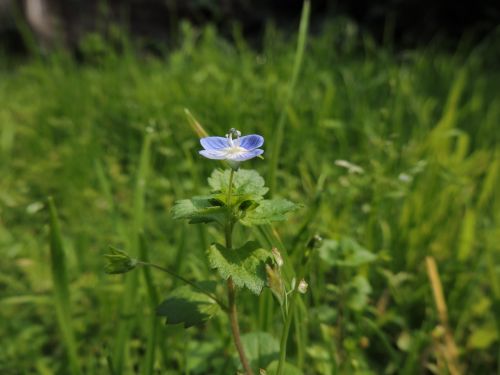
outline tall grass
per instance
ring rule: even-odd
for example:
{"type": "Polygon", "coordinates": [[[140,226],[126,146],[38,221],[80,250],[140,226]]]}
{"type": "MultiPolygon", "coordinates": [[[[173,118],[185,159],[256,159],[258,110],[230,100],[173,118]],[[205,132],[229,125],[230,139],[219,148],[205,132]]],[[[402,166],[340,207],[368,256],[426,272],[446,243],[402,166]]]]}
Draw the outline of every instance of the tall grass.
{"type": "MultiPolygon", "coordinates": [[[[161,369],[166,373],[234,373],[236,364],[224,316],[203,327],[185,331],[151,322],[151,302],[162,297],[176,282],[162,276],[132,273],[125,280],[104,275],[102,254],[109,243],[139,254],[141,231],[148,240],[149,258],[194,281],[212,276],[203,258],[205,248],[217,234],[206,228],[189,237],[183,225],[172,221],[168,213],[175,199],[205,192],[201,186],[214,164],[199,159],[197,140],[184,116],[187,107],[210,134],[223,134],[231,127],[266,136],[266,162],[248,162],[264,175],[275,173],[274,193],[305,204],[304,209],[279,229],[263,227],[256,234],[264,244],[289,250],[289,262],[298,262],[308,240],[317,233],[355,252],[362,248],[377,254],[376,262],[348,267],[338,265],[334,246],[314,253],[307,275],[311,291],[297,304],[287,346],[287,360],[307,374],[447,372],[443,333],[425,266],[426,255],[435,258],[447,309],[449,329],[458,348],[460,364],[467,373],[493,373],[498,370],[499,322],[498,266],[500,257],[499,141],[500,105],[497,90],[500,80],[494,61],[498,36],[493,35],[475,48],[447,51],[436,45],[398,53],[379,45],[349,21],[340,19],[308,38],[293,95],[289,95],[297,36],[287,37],[270,25],[258,50],[251,49],[235,31],[234,44],[218,36],[212,26],[201,30],[184,25],[182,42],[164,58],[113,50],[113,43],[101,38],[106,49],[93,50],[90,42],[80,63],[61,53],[13,66],[11,60],[0,66],[0,248],[4,261],[0,262],[0,373],[77,373],[76,355],[83,373],[109,373],[108,358],[116,374],[161,369]],[[64,265],[51,272],[45,198],[51,194],[57,203],[65,240],[64,265]],[[61,284],[69,291],[59,308],[70,309],[73,334],[61,335],[61,317],[52,313],[52,292],[61,284]],[[335,161],[344,159],[362,168],[348,170],[335,161]],[[272,148],[272,139],[282,133],[282,147],[272,148]],[[276,123],[286,123],[286,131],[277,134],[276,123]]],[[[257,299],[242,291],[240,313],[242,332],[268,330],[278,340],[284,322],[269,293],[257,299]]],[[[235,232],[236,241],[245,237],[244,232],[235,232]]]]}

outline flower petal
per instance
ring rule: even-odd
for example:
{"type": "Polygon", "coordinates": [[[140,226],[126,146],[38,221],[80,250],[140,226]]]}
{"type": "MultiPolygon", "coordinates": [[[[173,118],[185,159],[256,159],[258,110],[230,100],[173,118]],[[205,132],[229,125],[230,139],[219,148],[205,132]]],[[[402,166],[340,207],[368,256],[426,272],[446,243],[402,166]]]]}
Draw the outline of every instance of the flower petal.
{"type": "Polygon", "coordinates": [[[241,153],[242,154],[227,157],[227,160],[236,161],[244,161],[256,157],[260,155],[264,152],[262,149],[254,149],[252,150],[247,151],[249,152],[241,153]]]}
{"type": "Polygon", "coordinates": [[[264,139],[262,136],[255,134],[251,135],[244,136],[239,138],[240,144],[239,142],[239,146],[244,148],[248,150],[252,150],[262,146],[264,143],[264,139]]]}
{"type": "Polygon", "coordinates": [[[226,153],[219,150],[202,150],[198,152],[203,156],[210,159],[218,160],[222,160],[226,159],[227,155],[226,153]]]}
{"type": "Polygon", "coordinates": [[[229,145],[227,138],[223,137],[211,136],[213,137],[209,137],[201,138],[200,141],[201,145],[207,150],[219,150],[228,147],[229,145]]]}

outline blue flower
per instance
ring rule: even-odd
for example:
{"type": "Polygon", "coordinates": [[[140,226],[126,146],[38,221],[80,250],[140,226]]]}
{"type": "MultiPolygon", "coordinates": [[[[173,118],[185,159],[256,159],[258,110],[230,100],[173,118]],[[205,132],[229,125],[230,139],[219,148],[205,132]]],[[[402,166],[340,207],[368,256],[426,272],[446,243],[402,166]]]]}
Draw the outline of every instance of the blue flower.
{"type": "Polygon", "coordinates": [[[225,137],[206,137],[199,140],[204,149],[198,152],[203,156],[210,159],[221,160],[226,160],[231,163],[238,163],[261,155],[264,151],[260,147],[264,144],[264,139],[262,136],[254,134],[241,137],[241,133],[237,130],[232,128],[225,137]]]}

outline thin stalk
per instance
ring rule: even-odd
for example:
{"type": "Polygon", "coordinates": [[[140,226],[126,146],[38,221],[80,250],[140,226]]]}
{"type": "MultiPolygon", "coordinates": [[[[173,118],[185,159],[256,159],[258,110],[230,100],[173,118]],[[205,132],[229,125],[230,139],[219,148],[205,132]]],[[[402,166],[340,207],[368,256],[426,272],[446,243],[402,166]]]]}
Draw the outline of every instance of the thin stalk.
{"type": "Polygon", "coordinates": [[[253,372],[246,357],[242,343],[241,338],[238,321],[236,302],[236,298],[235,287],[231,277],[227,280],[228,292],[229,315],[234,342],[239,355],[240,360],[244,369],[246,375],[253,375],[253,372]]]}
{"type": "Polygon", "coordinates": [[[303,368],[304,364],[305,352],[305,348],[306,346],[305,341],[306,335],[304,330],[305,330],[307,326],[304,322],[304,311],[306,308],[302,300],[299,300],[297,306],[297,313],[294,317],[294,326],[296,339],[297,357],[297,368],[303,368]]]}
{"type": "MultiPolygon", "coordinates": [[[[227,290],[229,310],[228,313],[230,320],[231,329],[235,345],[242,365],[246,375],[253,375],[253,372],[250,366],[242,345],[238,319],[236,300],[236,289],[233,281],[230,276],[227,281],[227,290]]],[[[232,249],[232,234],[233,224],[231,200],[232,196],[232,187],[234,174],[234,170],[231,169],[229,180],[228,192],[227,196],[228,216],[225,228],[226,249],[232,249]]]]}
{"type": "Polygon", "coordinates": [[[286,358],[286,347],[289,333],[292,320],[293,320],[293,314],[295,307],[298,292],[296,287],[293,292],[289,304],[289,306],[280,342],[280,354],[278,367],[276,375],[281,375],[282,373],[286,358]]]}
{"type": "MultiPolygon", "coordinates": [[[[231,201],[232,197],[232,189],[234,174],[234,169],[231,168],[231,172],[230,173],[228,189],[227,198],[227,205],[229,209],[229,213],[231,213],[232,209],[231,201]]],[[[232,223],[232,218],[230,215],[228,218],[228,223],[232,223]]],[[[229,236],[229,241],[230,239],[231,241],[231,236],[229,236]]],[[[228,237],[226,237],[226,242],[228,238],[228,237]]]]}
{"type": "Polygon", "coordinates": [[[299,29],[297,48],[294,61],[292,76],[285,98],[277,125],[271,154],[270,165],[270,176],[269,181],[270,191],[270,195],[274,197],[276,186],[276,176],[280,152],[283,141],[285,122],[287,112],[291,101],[302,65],[307,36],[310,8],[310,0],[305,0],[303,5],[299,29]]]}
{"type": "MultiPolygon", "coordinates": [[[[286,317],[284,326],[282,332],[280,343],[280,353],[278,367],[276,375],[281,375],[285,366],[287,344],[290,328],[296,306],[295,307],[299,292],[299,286],[300,282],[306,273],[306,271],[310,258],[310,252],[313,248],[314,245],[309,245],[309,241],[308,244],[304,250],[300,261],[298,270],[296,276],[296,285],[292,291],[287,310],[286,311],[286,317]]],[[[298,344],[300,345],[301,338],[299,334],[298,339],[298,344]]]]}

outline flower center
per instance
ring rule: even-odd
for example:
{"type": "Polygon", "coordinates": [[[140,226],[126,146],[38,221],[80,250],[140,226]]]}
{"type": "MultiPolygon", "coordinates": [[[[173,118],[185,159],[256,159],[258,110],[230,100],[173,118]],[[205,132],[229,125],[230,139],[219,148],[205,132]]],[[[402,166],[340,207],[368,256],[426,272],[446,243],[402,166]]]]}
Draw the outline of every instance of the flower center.
{"type": "Polygon", "coordinates": [[[248,152],[249,151],[239,146],[234,145],[225,149],[226,153],[229,155],[236,155],[248,152]]]}
{"type": "Polygon", "coordinates": [[[231,148],[233,149],[234,148],[239,150],[231,152],[233,153],[237,152],[241,152],[241,150],[245,150],[240,147],[239,148],[241,132],[234,128],[231,128],[226,135],[226,137],[231,148]],[[237,138],[233,141],[233,136],[237,138]]]}

